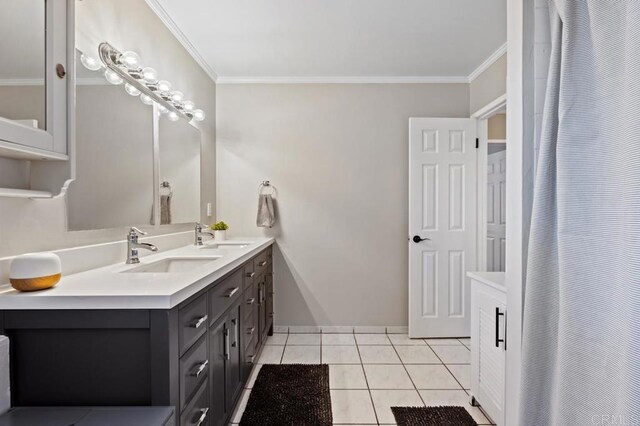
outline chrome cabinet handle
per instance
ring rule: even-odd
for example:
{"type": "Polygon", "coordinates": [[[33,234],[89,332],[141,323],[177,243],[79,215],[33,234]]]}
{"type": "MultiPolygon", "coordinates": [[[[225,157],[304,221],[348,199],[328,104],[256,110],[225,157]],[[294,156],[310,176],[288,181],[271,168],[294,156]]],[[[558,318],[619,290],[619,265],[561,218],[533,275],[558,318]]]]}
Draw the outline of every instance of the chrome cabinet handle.
{"type": "Polygon", "coordinates": [[[208,315],[203,315],[205,316],[200,317],[196,322],[191,325],[192,328],[198,328],[203,324],[205,323],[208,318],[208,315]]]}
{"type": "Polygon", "coordinates": [[[224,336],[225,337],[224,344],[224,356],[225,360],[229,360],[230,359],[229,346],[229,330],[227,329],[225,329],[224,336]]]}
{"type": "Polygon", "coordinates": [[[197,370],[192,373],[192,376],[196,377],[200,377],[198,376],[203,373],[208,365],[209,361],[207,360],[205,360],[205,361],[201,363],[197,370]]]}
{"type": "Polygon", "coordinates": [[[255,303],[256,299],[253,297],[249,299],[247,299],[246,303],[249,305],[251,305],[255,303]]]}
{"type": "Polygon", "coordinates": [[[226,294],[225,293],[224,297],[229,298],[230,298],[240,289],[237,287],[235,287],[226,294]]]}
{"type": "Polygon", "coordinates": [[[268,261],[261,261],[263,262],[259,262],[258,265],[259,266],[261,267],[266,266],[267,262],[268,261]]]}
{"type": "Polygon", "coordinates": [[[198,410],[200,411],[200,415],[195,425],[196,426],[201,426],[204,422],[205,421],[208,414],[209,408],[205,408],[198,410]]]}
{"type": "Polygon", "coordinates": [[[255,331],[255,327],[252,327],[247,329],[247,333],[248,335],[252,335],[254,332],[255,331]]]}
{"type": "Polygon", "coordinates": [[[232,345],[232,347],[236,347],[237,346],[238,334],[238,323],[237,319],[232,319],[232,323],[234,327],[234,339],[232,345]]]}
{"type": "Polygon", "coordinates": [[[249,272],[244,275],[248,278],[253,278],[255,276],[255,272],[249,272]]]}

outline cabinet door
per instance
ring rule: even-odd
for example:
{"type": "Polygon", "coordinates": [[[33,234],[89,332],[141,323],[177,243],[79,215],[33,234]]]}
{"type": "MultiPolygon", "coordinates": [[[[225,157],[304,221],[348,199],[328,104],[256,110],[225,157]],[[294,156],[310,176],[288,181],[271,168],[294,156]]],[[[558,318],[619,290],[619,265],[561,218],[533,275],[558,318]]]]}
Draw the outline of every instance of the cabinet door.
{"type": "Polygon", "coordinates": [[[473,323],[472,337],[475,341],[472,348],[472,371],[473,377],[472,382],[472,393],[479,403],[497,425],[503,425],[505,384],[505,344],[503,340],[505,336],[505,310],[504,295],[494,294],[492,290],[474,282],[473,285],[477,287],[473,291],[472,301],[473,323]]]}
{"type": "Polygon", "coordinates": [[[230,310],[228,315],[227,328],[229,332],[229,358],[227,362],[227,381],[226,385],[227,405],[227,411],[231,411],[242,389],[242,380],[241,367],[242,363],[241,354],[241,318],[242,312],[240,303],[236,303],[230,310]]]}
{"type": "Polygon", "coordinates": [[[210,380],[211,390],[210,395],[211,401],[210,406],[211,410],[210,419],[211,426],[223,426],[227,416],[225,376],[227,348],[226,343],[228,334],[225,321],[226,317],[221,317],[210,329],[210,363],[211,367],[210,372],[210,380]]]}
{"type": "Polygon", "coordinates": [[[263,275],[259,283],[259,298],[260,302],[259,307],[259,333],[261,344],[263,344],[266,339],[267,323],[266,297],[266,285],[265,275],[263,275]]]}
{"type": "Polygon", "coordinates": [[[274,319],[274,296],[273,277],[273,273],[269,270],[266,275],[266,303],[267,329],[267,333],[272,326],[274,319]]]}

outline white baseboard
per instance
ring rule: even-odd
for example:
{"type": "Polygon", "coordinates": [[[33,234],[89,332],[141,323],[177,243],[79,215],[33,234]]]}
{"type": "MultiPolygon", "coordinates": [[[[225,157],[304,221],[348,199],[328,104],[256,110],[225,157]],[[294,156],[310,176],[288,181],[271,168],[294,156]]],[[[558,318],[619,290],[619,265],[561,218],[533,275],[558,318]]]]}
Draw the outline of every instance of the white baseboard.
{"type": "Polygon", "coordinates": [[[323,333],[326,334],[404,334],[408,334],[408,326],[282,326],[278,325],[274,327],[274,332],[277,333],[304,334],[302,333],[313,334],[323,333]]]}

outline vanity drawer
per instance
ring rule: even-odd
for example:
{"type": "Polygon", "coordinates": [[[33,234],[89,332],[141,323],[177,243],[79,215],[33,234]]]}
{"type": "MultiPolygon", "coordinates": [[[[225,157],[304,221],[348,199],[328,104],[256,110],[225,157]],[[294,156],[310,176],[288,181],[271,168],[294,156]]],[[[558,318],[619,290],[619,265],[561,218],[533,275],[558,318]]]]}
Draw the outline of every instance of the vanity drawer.
{"type": "Polygon", "coordinates": [[[234,302],[240,298],[242,294],[243,281],[242,274],[242,270],[238,270],[208,292],[209,296],[209,313],[210,323],[215,322],[226,310],[232,306],[234,302]]]}
{"type": "Polygon", "coordinates": [[[251,315],[253,311],[253,306],[259,302],[256,298],[253,293],[253,288],[250,288],[244,292],[243,299],[242,307],[243,319],[247,319],[251,315]]]}
{"type": "Polygon", "coordinates": [[[256,275],[259,275],[265,271],[268,263],[267,256],[267,250],[263,251],[254,258],[255,269],[256,271],[256,275]]]}
{"type": "Polygon", "coordinates": [[[254,339],[254,338],[258,333],[258,329],[255,317],[252,312],[248,317],[244,319],[243,330],[245,334],[244,339],[245,345],[245,349],[247,348],[250,341],[254,339]]]}
{"type": "Polygon", "coordinates": [[[180,360],[180,409],[182,410],[187,404],[199,385],[207,379],[209,370],[207,335],[206,333],[180,360]]]}
{"type": "Polygon", "coordinates": [[[205,380],[203,384],[199,388],[189,404],[182,413],[180,425],[183,426],[205,426],[211,423],[209,418],[210,414],[209,394],[208,387],[208,380],[205,380]]]}
{"type": "Polygon", "coordinates": [[[180,327],[179,336],[179,346],[181,355],[185,352],[206,332],[208,315],[207,310],[207,302],[206,293],[194,300],[186,306],[180,309],[179,314],[179,323],[180,327]]]}
{"type": "Polygon", "coordinates": [[[254,263],[253,259],[252,259],[244,265],[243,269],[244,289],[245,289],[249,288],[252,284],[255,276],[257,275],[255,270],[254,263]]]}

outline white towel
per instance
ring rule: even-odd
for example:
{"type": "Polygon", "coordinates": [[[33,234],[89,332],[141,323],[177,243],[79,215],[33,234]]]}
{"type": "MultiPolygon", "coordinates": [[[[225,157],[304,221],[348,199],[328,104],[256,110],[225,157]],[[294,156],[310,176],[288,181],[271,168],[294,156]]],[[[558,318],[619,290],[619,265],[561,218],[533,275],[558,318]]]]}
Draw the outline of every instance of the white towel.
{"type": "Polygon", "coordinates": [[[273,198],[271,194],[259,194],[258,208],[257,219],[256,223],[258,227],[266,227],[271,228],[275,223],[275,216],[274,203],[273,198]]]}

